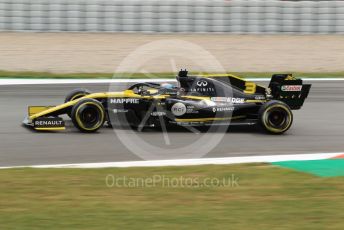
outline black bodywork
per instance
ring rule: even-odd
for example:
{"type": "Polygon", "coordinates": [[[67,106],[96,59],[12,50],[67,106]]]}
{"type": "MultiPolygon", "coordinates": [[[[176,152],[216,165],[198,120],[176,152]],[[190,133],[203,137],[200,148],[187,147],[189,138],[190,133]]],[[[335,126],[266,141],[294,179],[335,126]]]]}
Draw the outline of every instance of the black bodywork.
{"type": "Polygon", "coordinates": [[[106,105],[114,114],[114,119],[110,119],[116,122],[116,125],[122,125],[128,123],[132,126],[148,126],[152,127],[161,126],[162,121],[166,124],[175,124],[183,126],[199,126],[219,124],[229,125],[242,124],[252,125],[257,123],[259,118],[259,110],[263,104],[274,99],[285,103],[293,110],[300,109],[308,95],[311,85],[307,84],[303,84],[302,80],[293,78],[290,74],[274,74],[268,88],[252,83],[231,75],[188,76],[187,71],[180,71],[177,77],[177,86],[172,89],[168,89],[162,88],[160,84],[152,83],[139,83],[132,86],[129,89],[142,96],[157,96],[154,100],[141,98],[136,104],[131,103],[111,104],[106,105]],[[177,104],[180,105],[179,112],[173,106],[177,104]],[[156,89],[156,93],[150,93],[148,89],[156,89]],[[286,86],[289,87],[288,91],[281,90],[286,86]]]}

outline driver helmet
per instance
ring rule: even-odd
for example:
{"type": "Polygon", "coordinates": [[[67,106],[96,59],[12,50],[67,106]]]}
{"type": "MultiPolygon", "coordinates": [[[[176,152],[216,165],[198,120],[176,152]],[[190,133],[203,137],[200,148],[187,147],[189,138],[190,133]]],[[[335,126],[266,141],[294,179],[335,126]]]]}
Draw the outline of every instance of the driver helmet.
{"type": "Polygon", "coordinates": [[[173,89],[174,87],[175,86],[169,83],[161,83],[161,87],[168,89],[173,89]]]}

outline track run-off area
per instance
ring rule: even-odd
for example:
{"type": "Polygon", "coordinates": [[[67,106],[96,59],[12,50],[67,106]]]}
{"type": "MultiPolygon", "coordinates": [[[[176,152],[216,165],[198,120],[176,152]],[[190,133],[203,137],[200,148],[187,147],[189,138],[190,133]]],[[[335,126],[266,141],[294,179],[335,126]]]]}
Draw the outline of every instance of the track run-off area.
{"type": "MultiPolygon", "coordinates": [[[[24,81],[6,80],[0,79],[0,103],[1,107],[0,120],[0,167],[31,165],[44,165],[115,162],[142,161],[141,157],[131,152],[121,141],[113,130],[109,128],[102,129],[96,134],[81,134],[69,124],[66,131],[53,133],[40,133],[29,130],[20,124],[26,115],[28,105],[57,105],[62,103],[66,94],[75,88],[87,88],[94,92],[110,90],[108,80],[96,80],[87,83],[83,80],[61,80],[57,82],[53,80],[45,82],[35,82],[31,80],[24,81]]],[[[202,158],[215,158],[276,155],[318,153],[339,153],[344,152],[344,81],[333,79],[309,79],[304,82],[313,84],[310,94],[302,109],[294,112],[294,122],[292,128],[283,135],[269,135],[249,127],[233,127],[221,136],[219,143],[202,158]]],[[[167,133],[171,142],[167,148],[176,148],[194,142],[197,138],[197,134],[186,130],[172,130],[167,133]]],[[[134,133],[146,142],[164,148],[164,136],[161,131],[155,130],[134,133]]],[[[170,160],[191,157],[180,157],[179,153],[166,155],[162,150],[160,157],[157,152],[157,159],[165,159],[170,160]]],[[[127,84],[118,80],[115,84],[118,91],[126,89],[127,84]]],[[[261,81],[261,85],[267,85],[268,81],[261,81]]],[[[130,132],[126,138],[130,138],[130,132]]]]}

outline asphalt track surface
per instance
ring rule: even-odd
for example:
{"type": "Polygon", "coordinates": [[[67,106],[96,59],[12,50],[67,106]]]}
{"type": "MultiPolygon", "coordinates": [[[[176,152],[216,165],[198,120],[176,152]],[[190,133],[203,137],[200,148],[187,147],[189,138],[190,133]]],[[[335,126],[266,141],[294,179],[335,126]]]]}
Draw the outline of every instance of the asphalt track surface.
{"type": "MultiPolygon", "coordinates": [[[[108,128],[101,129],[99,133],[93,134],[81,134],[68,123],[67,131],[52,133],[37,133],[22,126],[21,122],[26,115],[28,105],[56,105],[62,103],[66,94],[74,88],[84,87],[94,91],[106,91],[110,88],[108,84],[75,84],[63,85],[57,84],[55,85],[24,85],[0,86],[0,166],[13,166],[51,164],[88,163],[122,161],[143,160],[142,155],[133,153],[122,142],[112,129],[108,128]]],[[[294,122],[292,127],[286,134],[277,136],[264,134],[253,128],[243,127],[230,128],[228,132],[222,133],[221,139],[214,149],[201,157],[218,157],[290,154],[332,152],[344,152],[344,81],[318,81],[313,83],[310,95],[302,109],[294,112],[294,122]]],[[[149,130],[141,133],[135,132],[138,137],[152,145],[171,150],[176,149],[175,154],[169,150],[167,155],[163,150],[155,153],[155,157],[149,159],[157,159],[192,158],[194,155],[179,155],[179,146],[185,146],[196,141],[202,133],[198,134],[182,129],[176,129],[167,133],[170,144],[166,144],[166,137],[160,130],[149,130]]],[[[126,134],[125,138],[131,138],[132,133],[126,130],[120,130],[120,132],[126,134]]],[[[124,84],[118,84],[118,90],[125,89],[124,84]]],[[[201,143],[198,148],[203,148],[201,143]]]]}

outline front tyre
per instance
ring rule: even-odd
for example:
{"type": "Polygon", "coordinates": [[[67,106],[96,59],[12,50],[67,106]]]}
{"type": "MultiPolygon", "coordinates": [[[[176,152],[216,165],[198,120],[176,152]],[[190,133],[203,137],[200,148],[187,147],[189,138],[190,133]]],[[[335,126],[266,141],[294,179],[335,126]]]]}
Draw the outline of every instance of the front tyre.
{"type": "Polygon", "coordinates": [[[274,100],[266,103],[260,108],[259,113],[259,123],[262,128],[266,131],[273,134],[281,134],[288,130],[291,126],[293,121],[293,115],[288,105],[280,101],[276,101],[274,100]]]}
{"type": "MultiPolygon", "coordinates": [[[[63,102],[67,103],[74,100],[81,98],[87,95],[91,94],[92,93],[88,90],[83,88],[78,88],[73,90],[65,97],[65,101],[63,102]]],[[[71,111],[70,109],[67,113],[68,116],[71,117],[71,111]]]]}
{"type": "Polygon", "coordinates": [[[81,88],[77,88],[77,89],[72,90],[66,97],[64,102],[67,103],[67,102],[75,100],[85,96],[91,94],[91,92],[89,90],[81,88]]]}
{"type": "Polygon", "coordinates": [[[79,129],[80,131],[89,133],[94,132],[95,132],[100,128],[103,126],[105,119],[105,110],[102,104],[98,101],[94,99],[84,98],[86,99],[82,99],[74,105],[71,111],[71,115],[72,121],[75,127],[79,129]]]}

